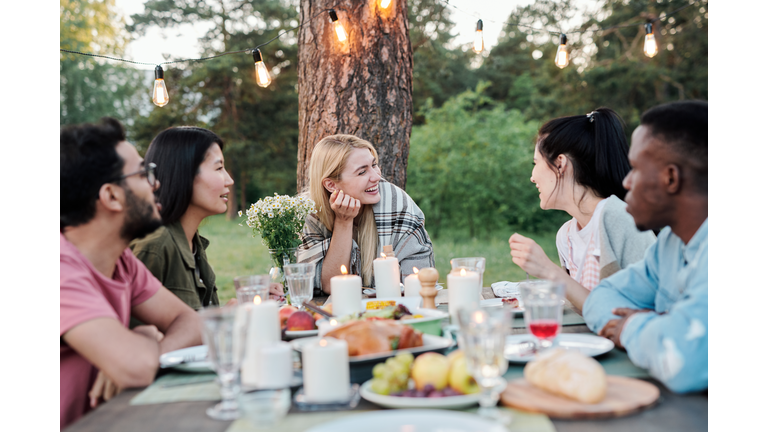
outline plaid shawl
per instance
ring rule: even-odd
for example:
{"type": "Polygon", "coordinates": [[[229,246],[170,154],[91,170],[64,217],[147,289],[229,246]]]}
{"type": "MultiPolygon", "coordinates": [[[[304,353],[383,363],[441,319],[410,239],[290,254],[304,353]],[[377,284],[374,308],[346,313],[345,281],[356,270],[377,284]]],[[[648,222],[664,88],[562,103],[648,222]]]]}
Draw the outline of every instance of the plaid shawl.
{"type": "MultiPolygon", "coordinates": [[[[412,268],[434,267],[435,263],[432,243],[426,230],[424,214],[406,192],[385,180],[381,180],[378,187],[382,199],[372,207],[378,233],[377,256],[382,252],[383,245],[392,245],[395,255],[399,260],[401,271],[401,280],[412,272],[412,268]]],[[[302,242],[298,252],[298,262],[303,263],[316,263],[315,282],[315,295],[322,295],[321,286],[322,263],[331,241],[332,234],[315,215],[308,215],[301,234],[302,242]]],[[[353,239],[350,267],[350,274],[361,274],[361,253],[357,242],[353,239]]]]}

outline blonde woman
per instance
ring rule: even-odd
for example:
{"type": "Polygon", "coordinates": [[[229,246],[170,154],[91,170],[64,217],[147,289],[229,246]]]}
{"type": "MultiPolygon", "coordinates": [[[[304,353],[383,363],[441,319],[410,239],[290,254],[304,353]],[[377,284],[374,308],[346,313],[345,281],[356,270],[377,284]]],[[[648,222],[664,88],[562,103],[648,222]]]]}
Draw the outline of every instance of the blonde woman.
{"type": "Polygon", "coordinates": [[[316,263],[315,289],[317,295],[330,294],[330,278],[340,274],[341,265],[346,266],[351,274],[361,275],[364,286],[374,287],[373,261],[381,252],[384,245],[392,245],[394,252],[400,263],[401,279],[412,272],[412,268],[434,267],[434,255],[431,241],[425,227],[425,220],[422,212],[405,191],[383,179],[378,164],[378,155],[372,144],[365,140],[351,135],[333,135],[324,138],[314,147],[309,168],[309,190],[305,192],[318,206],[317,214],[307,216],[302,234],[302,242],[298,255],[299,262],[316,263]]]}

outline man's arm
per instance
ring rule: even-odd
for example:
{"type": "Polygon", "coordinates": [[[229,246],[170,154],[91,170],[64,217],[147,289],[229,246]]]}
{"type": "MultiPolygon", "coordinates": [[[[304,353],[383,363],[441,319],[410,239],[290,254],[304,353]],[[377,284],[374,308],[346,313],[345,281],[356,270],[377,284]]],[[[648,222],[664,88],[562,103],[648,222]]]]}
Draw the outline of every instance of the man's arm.
{"type": "Polygon", "coordinates": [[[159,354],[183,348],[202,344],[200,320],[197,313],[173,294],[165,288],[161,288],[150,298],[132,308],[132,315],[147,324],[154,324],[165,336],[159,344],[159,354]]]}

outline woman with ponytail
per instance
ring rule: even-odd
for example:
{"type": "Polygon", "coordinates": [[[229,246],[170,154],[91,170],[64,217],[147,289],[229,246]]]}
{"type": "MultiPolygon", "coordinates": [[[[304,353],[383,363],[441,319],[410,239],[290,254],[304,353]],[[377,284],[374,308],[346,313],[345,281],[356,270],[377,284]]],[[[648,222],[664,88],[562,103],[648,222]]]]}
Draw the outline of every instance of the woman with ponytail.
{"type": "Polygon", "coordinates": [[[422,211],[403,190],[383,179],[378,164],[378,154],[370,142],[351,135],[333,135],[324,138],[317,143],[312,152],[309,169],[309,190],[305,192],[317,205],[317,214],[307,216],[302,234],[302,242],[298,254],[298,262],[316,263],[315,288],[317,295],[330,294],[330,278],[340,274],[340,268],[343,264],[351,273],[362,276],[363,286],[374,287],[373,260],[378,257],[385,245],[392,245],[394,253],[400,263],[401,279],[412,272],[412,268],[434,267],[434,255],[431,241],[425,228],[425,220],[422,211]]]}
{"type": "Polygon", "coordinates": [[[553,119],[543,125],[539,131],[534,153],[534,166],[531,179],[539,191],[540,205],[543,210],[563,210],[573,217],[561,227],[557,234],[556,241],[561,267],[550,261],[540,246],[530,239],[515,233],[509,239],[513,261],[529,274],[538,278],[561,281],[566,284],[566,297],[579,311],[590,292],[601,280],[643,258],[645,251],[656,239],[651,231],[638,232],[632,217],[625,210],[623,180],[629,171],[628,150],[622,119],[612,109],[600,108],[588,114],[553,119]]]}

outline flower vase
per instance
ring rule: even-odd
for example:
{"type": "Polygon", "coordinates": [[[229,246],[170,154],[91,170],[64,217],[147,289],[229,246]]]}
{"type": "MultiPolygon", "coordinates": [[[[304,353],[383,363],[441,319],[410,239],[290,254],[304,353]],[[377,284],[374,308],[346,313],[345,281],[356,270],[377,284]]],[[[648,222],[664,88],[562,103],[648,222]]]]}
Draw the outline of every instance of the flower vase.
{"type": "Polygon", "coordinates": [[[272,267],[269,272],[272,283],[277,283],[282,284],[285,297],[290,305],[290,298],[288,292],[287,284],[285,282],[285,278],[283,269],[286,264],[297,263],[297,254],[298,248],[291,248],[289,249],[268,249],[272,260],[272,267]]]}

